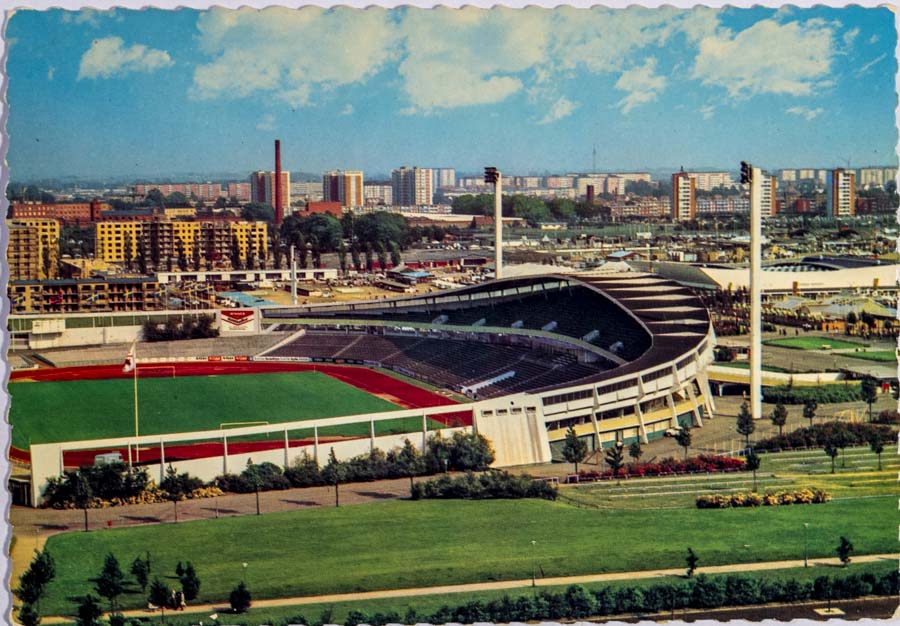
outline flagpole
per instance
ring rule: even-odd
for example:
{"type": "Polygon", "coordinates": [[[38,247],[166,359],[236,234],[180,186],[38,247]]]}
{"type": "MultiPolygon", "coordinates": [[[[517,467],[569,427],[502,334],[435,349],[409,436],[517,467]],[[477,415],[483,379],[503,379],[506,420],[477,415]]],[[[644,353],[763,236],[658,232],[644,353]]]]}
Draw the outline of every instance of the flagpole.
{"type": "MultiPolygon", "coordinates": [[[[135,435],[136,439],[139,437],[139,422],[138,399],[138,368],[136,350],[136,341],[134,347],[133,380],[134,382],[134,408],[135,430],[135,435]]],[[[136,441],[135,450],[136,462],[139,462],[139,443],[136,441]]]]}

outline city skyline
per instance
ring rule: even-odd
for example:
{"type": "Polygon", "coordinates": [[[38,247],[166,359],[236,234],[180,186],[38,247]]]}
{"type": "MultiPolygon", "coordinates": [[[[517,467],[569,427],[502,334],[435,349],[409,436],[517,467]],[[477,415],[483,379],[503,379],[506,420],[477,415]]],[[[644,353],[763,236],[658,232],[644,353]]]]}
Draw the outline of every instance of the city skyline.
{"type": "Polygon", "coordinates": [[[596,171],[650,170],[681,165],[737,168],[737,160],[747,159],[764,168],[896,165],[894,17],[889,8],[845,8],[599,9],[453,10],[385,9],[147,10],[17,12],[7,23],[9,167],[11,180],[73,176],[155,176],[176,172],[249,171],[271,168],[271,140],[282,138],[285,170],[311,172],[351,168],[383,174],[402,166],[450,166],[463,173],[491,163],[511,172],[592,171],[596,146],[596,171]]]}

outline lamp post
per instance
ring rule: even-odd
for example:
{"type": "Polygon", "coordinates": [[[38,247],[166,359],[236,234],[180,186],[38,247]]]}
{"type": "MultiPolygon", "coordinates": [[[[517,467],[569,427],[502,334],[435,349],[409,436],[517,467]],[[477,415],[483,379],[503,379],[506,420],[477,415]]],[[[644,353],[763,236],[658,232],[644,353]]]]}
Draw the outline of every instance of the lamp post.
{"type": "Polygon", "coordinates": [[[532,587],[536,587],[536,561],[535,557],[536,547],[536,541],[532,539],[531,543],[532,549],[532,581],[532,587]]]}
{"type": "Polygon", "coordinates": [[[808,531],[809,523],[804,523],[804,568],[808,568],[808,531]]]}
{"type": "Polygon", "coordinates": [[[242,562],[242,582],[245,583],[246,581],[246,573],[248,565],[248,563],[246,562],[242,562]]]}

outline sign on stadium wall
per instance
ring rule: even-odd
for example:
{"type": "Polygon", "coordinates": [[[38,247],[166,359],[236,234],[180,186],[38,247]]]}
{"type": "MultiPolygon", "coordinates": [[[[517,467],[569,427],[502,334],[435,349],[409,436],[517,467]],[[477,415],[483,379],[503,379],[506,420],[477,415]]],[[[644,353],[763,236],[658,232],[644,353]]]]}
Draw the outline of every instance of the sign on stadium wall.
{"type": "Polygon", "coordinates": [[[220,320],[220,330],[223,334],[235,332],[246,333],[253,333],[258,332],[259,328],[258,324],[259,318],[258,310],[253,308],[247,309],[223,309],[218,312],[220,320]]]}

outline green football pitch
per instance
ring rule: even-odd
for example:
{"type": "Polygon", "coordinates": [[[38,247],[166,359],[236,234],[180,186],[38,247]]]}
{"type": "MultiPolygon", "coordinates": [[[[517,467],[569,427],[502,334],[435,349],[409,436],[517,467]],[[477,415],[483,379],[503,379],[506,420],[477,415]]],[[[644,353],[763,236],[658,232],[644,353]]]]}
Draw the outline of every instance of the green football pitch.
{"type": "MultiPolygon", "coordinates": [[[[275,423],[398,410],[398,406],[319,372],[297,372],[166,378],[148,378],[138,382],[140,434],[145,435],[218,429],[224,423],[265,421],[275,423]]],[[[132,379],[106,379],[57,382],[12,382],[7,386],[11,397],[9,420],[12,425],[12,445],[24,449],[30,444],[127,436],[134,435],[134,388],[132,379]]],[[[341,433],[347,435],[368,434],[369,424],[362,424],[360,432],[341,433]]],[[[412,429],[421,428],[421,418],[416,418],[412,429]]]]}
{"type": "Polygon", "coordinates": [[[829,350],[860,348],[869,346],[865,344],[832,338],[816,337],[790,337],[792,338],[774,339],[763,341],[764,345],[786,348],[804,350],[814,350],[831,349],[829,350]]]}

